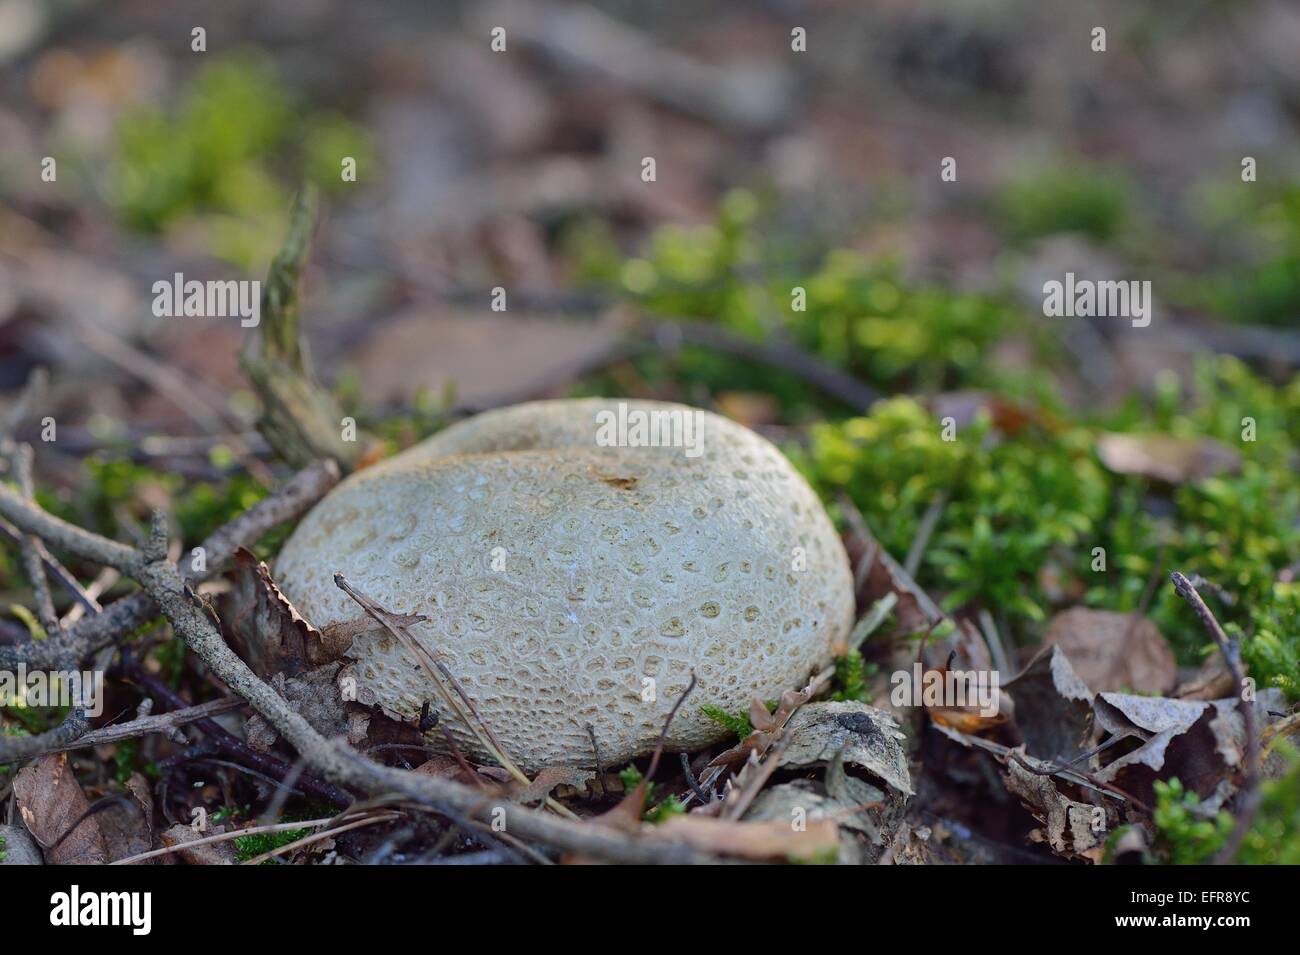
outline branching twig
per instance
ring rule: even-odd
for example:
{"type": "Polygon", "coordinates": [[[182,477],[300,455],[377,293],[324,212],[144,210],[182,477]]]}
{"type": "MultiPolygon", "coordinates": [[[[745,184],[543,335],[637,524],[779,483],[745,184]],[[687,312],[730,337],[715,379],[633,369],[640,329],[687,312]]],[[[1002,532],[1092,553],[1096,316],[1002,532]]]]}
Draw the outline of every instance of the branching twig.
{"type": "Polygon", "coordinates": [[[1190,605],[1214,640],[1227,665],[1236,685],[1239,698],[1238,706],[1242,714],[1246,741],[1246,764],[1243,790],[1233,830],[1214,859],[1215,864],[1226,864],[1234,859],[1253,822],[1259,804],[1259,740],[1253,703],[1244,697],[1245,676],[1241,661],[1239,644],[1229,639],[1223,629],[1189,579],[1179,571],[1171,573],[1171,579],[1179,596],[1190,605]]]}
{"type": "Polygon", "coordinates": [[[74,741],[52,747],[44,752],[61,752],[134,738],[154,733],[171,734],[183,726],[238,709],[247,705],[241,698],[225,698],[157,715],[143,716],[125,723],[107,726],[88,733],[74,741]]]}
{"type": "Polygon", "coordinates": [[[369,761],[342,743],[326,739],[276,691],[261,679],[231,650],[174,565],[166,561],[147,562],[139,551],[73,527],[50,515],[10,491],[0,488],[0,512],[25,532],[52,536],[78,556],[116,566],[136,579],[171,622],[174,630],[217,677],[244,699],[312,765],[332,781],[375,795],[397,794],[417,802],[441,806],[481,819],[495,819],[495,812],[502,813],[507,830],[566,851],[629,863],[693,864],[715,860],[686,845],[651,834],[628,835],[606,827],[581,824],[504,801],[496,804],[482,793],[451,781],[392,768],[369,761]]]}

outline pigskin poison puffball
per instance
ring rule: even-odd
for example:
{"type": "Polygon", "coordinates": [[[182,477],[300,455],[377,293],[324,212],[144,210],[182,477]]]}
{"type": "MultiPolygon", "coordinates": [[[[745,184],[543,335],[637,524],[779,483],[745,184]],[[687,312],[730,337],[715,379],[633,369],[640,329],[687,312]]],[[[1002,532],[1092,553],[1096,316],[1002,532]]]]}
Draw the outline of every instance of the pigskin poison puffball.
{"type": "MultiPolygon", "coordinates": [[[[805,682],[850,630],[854,612],[852,580],[844,547],[814,492],[774,446],[742,425],[698,409],[662,402],[588,399],[534,402],[479,415],[345,481],[305,517],[277,559],[276,576],[284,593],[317,628],[366,620],[363,611],[332,582],[336,571],[391,612],[424,615],[410,631],[448,665],[508,754],[524,768],[595,765],[589,723],[606,766],[652,752],[668,711],[696,672],[699,685],[671,725],[668,751],[698,750],[726,733],[699,710],[706,702],[733,713],[805,682]]],[[[427,700],[466,753],[488,759],[412,656],[376,624],[355,638],[349,654],[357,701],[409,722],[427,700]]]]}

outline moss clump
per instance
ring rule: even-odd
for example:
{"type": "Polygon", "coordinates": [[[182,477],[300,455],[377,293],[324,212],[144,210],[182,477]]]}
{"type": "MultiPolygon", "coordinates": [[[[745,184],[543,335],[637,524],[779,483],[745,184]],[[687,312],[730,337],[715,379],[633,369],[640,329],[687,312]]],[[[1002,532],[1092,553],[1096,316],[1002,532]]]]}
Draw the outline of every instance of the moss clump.
{"type": "MultiPolygon", "coordinates": [[[[1286,638],[1294,591],[1273,585],[1280,572],[1300,559],[1300,488],[1295,481],[1297,389],[1273,389],[1235,360],[1222,358],[1199,369],[1197,398],[1160,398],[1154,408],[1129,407],[1091,422],[1069,422],[1056,411],[1052,427],[1030,423],[1010,433],[995,433],[987,414],[945,440],[940,422],[911,398],[879,401],[866,416],[814,426],[807,449],[790,449],[793,457],[827,501],[848,494],[890,553],[906,554],[926,509],[942,494],[948,498],[916,576],[950,610],[973,604],[1005,615],[1017,637],[1029,639],[1052,608],[1081,601],[1118,612],[1136,609],[1151,579],[1174,568],[1200,574],[1235,595],[1231,606],[1215,606],[1221,618],[1260,636],[1247,640],[1247,657],[1260,681],[1294,688],[1294,641],[1286,638]],[[1189,482],[1165,492],[1139,477],[1114,474],[1101,465],[1094,449],[1101,429],[1168,433],[1187,438],[1217,438],[1240,452],[1239,472],[1189,482]],[[1242,418],[1254,419],[1257,441],[1241,441],[1242,418]],[[1105,550],[1105,570],[1097,568],[1095,547],[1105,550]]],[[[1185,662],[1194,662],[1207,643],[1203,632],[1170,587],[1159,587],[1149,612],[1185,662]]]]}
{"type": "Polygon", "coordinates": [[[232,54],[201,67],[187,85],[171,112],[143,106],[124,114],[117,126],[117,155],[112,168],[110,197],[120,218],[132,229],[159,232],[195,213],[202,213],[210,244],[216,255],[247,267],[266,261],[275,250],[275,237],[283,232],[282,211],[288,206],[289,189],[283,181],[295,183],[305,177],[328,189],[343,187],[340,161],[351,155],[362,169],[371,163],[373,150],[365,133],[338,114],[304,110],[267,61],[252,55],[232,54]],[[269,157],[296,171],[282,178],[269,157]]]}
{"type": "Polygon", "coordinates": [[[1027,241],[1056,233],[1079,233],[1099,242],[1108,242],[1117,236],[1126,223],[1131,202],[1131,188],[1126,179],[1115,171],[1078,163],[1072,163],[1043,169],[1012,181],[1002,191],[997,201],[997,212],[1004,229],[1014,241],[1027,241]]]}
{"type": "MultiPolygon", "coordinates": [[[[1223,809],[1214,814],[1205,812],[1197,795],[1189,791],[1176,778],[1166,782],[1155,782],[1157,801],[1153,819],[1157,832],[1156,848],[1164,860],[1173,864],[1202,864],[1211,860],[1222,848],[1234,825],[1233,817],[1223,809]]],[[[1300,864],[1300,762],[1293,753],[1288,753],[1289,769],[1278,778],[1261,782],[1256,816],[1234,861],[1246,864],[1300,864]]]]}
{"type": "Polygon", "coordinates": [[[867,702],[869,695],[866,679],[878,669],[876,663],[866,664],[860,651],[855,648],[834,661],[835,670],[833,699],[837,701],[850,701],[867,702]]]}
{"type": "MultiPolygon", "coordinates": [[[[246,862],[262,854],[278,849],[306,836],[312,830],[306,829],[291,829],[286,831],[259,833],[237,837],[233,840],[236,852],[236,861],[246,862]]],[[[262,864],[270,864],[273,860],[268,860],[262,864]]]]}
{"type": "Polygon", "coordinates": [[[743,740],[748,735],[754,730],[746,714],[730,714],[718,706],[711,704],[703,704],[700,708],[701,713],[709,718],[732,734],[743,740]]]}

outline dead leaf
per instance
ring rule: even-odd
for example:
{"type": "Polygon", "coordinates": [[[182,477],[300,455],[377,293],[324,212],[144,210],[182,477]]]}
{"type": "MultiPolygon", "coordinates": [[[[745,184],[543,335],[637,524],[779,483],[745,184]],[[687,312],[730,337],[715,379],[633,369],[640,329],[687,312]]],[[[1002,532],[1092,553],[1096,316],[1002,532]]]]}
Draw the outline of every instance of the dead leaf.
{"type": "Polygon", "coordinates": [[[1223,698],[1232,694],[1236,682],[1221,653],[1217,649],[1207,657],[1194,677],[1179,686],[1173,695],[1179,699],[1197,700],[1210,700],[1223,698]]]}
{"type": "Polygon", "coordinates": [[[1059,646],[1069,659],[1072,669],[1092,692],[1124,691],[1161,694],[1170,691],[1177,679],[1177,665],[1173,653],[1155,625],[1147,617],[1076,607],[1054,615],[1043,642],[1045,646],[1059,646]]]}
{"type": "Polygon", "coordinates": [[[463,765],[451,755],[437,753],[415,768],[416,772],[479,787],[491,787],[494,791],[500,786],[513,782],[513,777],[499,767],[470,767],[468,774],[463,765]]]}
{"type": "MultiPolygon", "coordinates": [[[[1109,693],[1100,695],[1093,701],[1098,725],[1112,735],[1141,740],[1141,745],[1116,757],[1094,775],[1097,780],[1113,784],[1149,804],[1154,803],[1154,781],[1178,777],[1188,789],[1207,799],[1236,778],[1244,765],[1245,724],[1236,698],[1211,701],[1198,701],[1143,697],[1109,693]]],[[[1267,687],[1253,703],[1260,726],[1269,723],[1268,711],[1282,705],[1281,692],[1267,687]]]]}
{"type": "Polygon", "coordinates": [[[974,422],[981,412],[986,412],[993,426],[1002,434],[1015,435],[1030,424],[1052,430],[1060,430],[1060,423],[1044,412],[1021,405],[995,393],[975,390],[939,393],[926,401],[929,410],[938,419],[952,417],[960,429],[974,422]]]}
{"type": "Polygon", "coordinates": [[[1185,439],[1163,434],[1132,434],[1104,433],[1098,438],[1097,453],[1103,464],[1115,473],[1139,475],[1172,484],[1181,484],[1239,470],[1241,455],[1231,447],[1212,439],[1185,439]]]}
{"type": "Polygon", "coordinates": [[[207,829],[200,833],[195,831],[189,826],[177,823],[161,833],[160,839],[165,846],[185,846],[176,851],[176,855],[186,863],[192,865],[233,865],[236,861],[236,851],[233,839],[189,847],[188,843],[224,832],[224,826],[207,829]]]}
{"type": "Polygon", "coordinates": [[[1019,674],[1005,685],[1004,689],[1015,700],[1015,721],[1025,742],[1028,753],[1042,759],[1070,761],[1083,752],[1092,727],[1092,693],[1074,671],[1067,656],[1059,647],[1053,646],[1041,649],[1019,674]]]}
{"type": "MultiPolygon", "coordinates": [[[[107,807],[95,817],[104,836],[109,861],[115,861],[152,850],[153,822],[153,797],[148,783],[143,775],[135,771],[125,783],[126,792],[123,803],[107,807]]],[[[157,860],[149,859],[144,864],[152,864],[157,860]]]]}
{"type": "Polygon", "coordinates": [[[228,614],[234,627],[245,642],[253,669],[264,678],[276,673],[291,675],[338,660],[350,645],[354,632],[332,627],[329,639],[303,617],[277,586],[266,563],[259,560],[245,548],[240,548],[234,556],[236,583],[229,600],[232,609],[228,614]]]}
{"type": "Polygon", "coordinates": [[[845,764],[865,770],[905,796],[913,795],[906,754],[902,744],[906,738],[891,715],[867,704],[854,701],[808,703],[793,715],[785,729],[788,742],[780,760],[779,766],[800,768],[830,763],[839,755],[845,764]]]}
{"type": "Polygon", "coordinates": [[[992,669],[992,662],[987,646],[975,627],[966,621],[955,621],[943,612],[897,561],[882,547],[853,505],[847,499],[841,503],[853,532],[849,542],[850,557],[854,559],[860,599],[869,604],[892,593],[897,597],[893,613],[899,632],[906,634],[928,632],[948,621],[954,626],[952,635],[943,640],[928,640],[925,648],[926,658],[933,667],[946,660],[953,649],[971,669],[992,669]]]}
{"type": "MultiPolygon", "coordinates": [[[[861,843],[846,829],[852,828],[866,831],[877,843],[880,836],[859,805],[840,799],[820,790],[814,781],[802,779],[768,788],[759,794],[742,821],[750,823],[784,823],[788,829],[794,820],[830,820],[840,826],[838,860],[842,864],[863,864],[864,860],[861,843]]],[[[880,798],[884,799],[884,794],[876,791],[880,798]]]]}
{"type": "Polygon", "coordinates": [[[537,315],[517,314],[512,304],[510,315],[465,309],[443,308],[431,315],[426,308],[385,322],[383,333],[369,336],[354,356],[365,400],[370,406],[410,401],[417,386],[436,396],[454,388],[457,403],[477,408],[507,404],[543,393],[551,383],[565,383],[605,355],[618,339],[623,320],[612,312],[596,322],[576,322],[537,315]]]}
{"type": "Polygon", "coordinates": [[[1100,861],[1111,822],[1106,808],[1076,801],[1063,794],[1052,776],[1033,773],[1012,759],[1007,765],[1006,784],[1008,789],[1045,828],[1036,832],[1037,838],[1046,842],[1056,854],[1069,858],[1082,858],[1095,863],[1100,861]]]}
{"type": "Polygon", "coordinates": [[[558,787],[568,785],[582,790],[590,780],[594,779],[596,775],[594,771],[568,767],[546,767],[536,774],[529,785],[520,789],[511,799],[516,802],[526,805],[542,802],[558,787]]]}
{"type": "Polygon", "coordinates": [[[97,816],[87,816],[89,803],[69,766],[66,753],[47,755],[19,771],[13,782],[13,790],[24,825],[44,850],[47,864],[104,864],[107,860],[107,849],[97,816]]]}

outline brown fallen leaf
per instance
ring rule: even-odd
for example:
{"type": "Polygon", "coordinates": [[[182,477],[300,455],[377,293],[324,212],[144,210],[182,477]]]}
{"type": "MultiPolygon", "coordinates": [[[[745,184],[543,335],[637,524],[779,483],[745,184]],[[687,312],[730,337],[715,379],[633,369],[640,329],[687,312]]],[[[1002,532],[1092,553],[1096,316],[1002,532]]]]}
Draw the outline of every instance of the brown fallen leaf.
{"type": "Polygon", "coordinates": [[[542,802],[558,787],[569,786],[579,789],[585,788],[587,782],[595,778],[596,773],[591,770],[560,766],[545,768],[535,775],[531,783],[527,787],[522,787],[512,797],[513,801],[526,805],[542,802]]]}
{"type": "Polygon", "coordinates": [[[1058,646],[1042,648],[1017,676],[1003,687],[1015,700],[1015,720],[1030,754],[1041,759],[1070,761],[1083,752],[1093,724],[1091,701],[1093,694],[1074,671],[1067,656],[1058,646]]]}
{"type": "Polygon", "coordinates": [[[87,816],[89,803],[69,766],[66,753],[47,755],[19,771],[13,782],[13,789],[23,824],[45,851],[47,864],[105,864],[108,853],[97,816],[87,816]]]}
{"type": "Polygon", "coordinates": [[[750,822],[718,819],[696,814],[672,816],[656,827],[656,833],[667,839],[683,843],[706,852],[754,860],[815,860],[833,854],[837,859],[840,847],[839,827],[832,817],[807,818],[805,829],[796,829],[789,820],[779,820],[750,822]]]}
{"type": "Polygon", "coordinates": [[[1194,676],[1177,687],[1173,695],[1180,699],[1208,701],[1223,698],[1232,694],[1236,681],[1220,651],[1216,650],[1208,656],[1194,676]]]}
{"type": "Polygon", "coordinates": [[[1068,858],[1081,858],[1095,863],[1100,861],[1112,821],[1105,806],[1079,802],[1062,793],[1054,777],[1031,772],[1015,760],[1007,764],[1006,784],[1008,789],[1044,827],[1031,835],[1031,839],[1046,842],[1055,854],[1068,858]]]}
{"type": "MultiPolygon", "coordinates": [[[[841,864],[861,864],[865,861],[862,846],[851,830],[863,831],[876,844],[882,842],[878,830],[868,817],[868,811],[862,805],[851,800],[838,798],[823,790],[812,780],[801,779],[770,787],[759,794],[741,821],[750,823],[765,822],[783,823],[788,829],[794,820],[801,818],[807,820],[827,819],[840,825],[838,860],[841,864]]],[[[874,789],[874,795],[884,802],[884,794],[874,789]]],[[[874,862],[879,855],[878,849],[869,861],[874,862]]]]}
{"type": "MultiPolygon", "coordinates": [[[[487,787],[495,792],[513,781],[509,774],[498,767],[470,767],[469,773],[457,759],[450,755],[437,753],[415,768],[414,772],[446,779],[481,788],[487,787]]],[[[550,793],[546,791],[539,799],[550,793]]]]}
{"type": "Polygon", "coordinates": [[[976,390],[967,390],[938,394],[928,399],[925,404],[936,418],[952,417],[960,429],[974,422],[981,412],[987,413],[992,424],[1000,432],[1007,435],[1014,435],[1030,424],[1049,430],[1060,431],[1061,425],[1051,415],[1038,409],[1022,405],[992,392],[976,390]]]}
{"type": "Polygon", "coordinates": [[[905,634],[930,631],[949,621],[954,631],[945,639],[929,639],[925,646],[926,661],[933,667],[943,663],[953,649],[970,669],[992,669],[992,660],[987,645],[974,626],[965,620],[957,621],[945,614],[897,561],[880,544],[850,500],[845,497],[839,502],[852,531],[847,546],[854,563],[859,599],[864,606],[893,593],[896,598],[893,613],[898,631],[905,634]]]}
{"type": "MultiPolygon", "coordinates": [[[[153,822],[153,798],[148,782],[142,774],[137,772],[131,774],[125,785],[126,793],[120,804],[107,807],[95,817],[104,836],[109,862],[152,850],[153,822]]],[[[154,864],[156,859],[145,860],[146,864],[154,864]]]]}
{"type": "MultiPolygon", "coordinates": [[[[1154,781],[1178,777],[1188,789],[1206,800],[1226,786],[1229,792],[1244,766],[1245,727],[1236,698],[1207,701],[1182,700],[1107,693],[1098,695],[1093,702],[1098,726],[1113,736],[1139,739],[1140,745],[1116,757],[1094,775],[1098,781],[1113,784],[1149,804],[1154,803],[1154,781]]],[[[1262,725],[1269,723],[1269,713],[1284,705],[1280,691],[1267,687],[1254,702],[1258,722],[1262,725]]]]}
{"type": "Polygon", "coordinates": [[[236,861],[236,849],[233,839],[194,846],[186,846],[191,842],[222,833],[225,827],[210,828],[202,832],[195,832],[192,827],[177,823],[160,834],[163,846],[183,846],[174,853],[186,863],[192,865],[234,865],[236,861]]]}
{"type": "Polygon", "coordinates": [[[1147,617],[1079,607],[1075,607],[1057,614],[1051,619],[1043,642],[1045,646],[1058,646],[1065,652],[1075,673],[1095,693],[1126,690],[1139,693],[1163,694],[1173,687],[1177,679],[1177,665],[1173,653],[1155,625],[1147,617]]]}
{"type": "Polygon", "coordinates": [[[235,585],[229,599],[231,610],[227,615],[246,645],[253,669],[264,678],[276,673],[294,675],[309,669],[339,660],[350,646],[355,630],[334,628],[324,634],[304,618],[277,586],[267,565],[246,549],[241,547],[234,556],[236,572],[235,585]]]}
{"type": "Polygon", "coordinates": [[[1240,467],[1241,457],[1233,448],[1212,439],[1187,439],[1161,434],[1132,434],[1104,433],[1098,438],[1097,453],[1103,464],[1115,473],[1141,475],[1171,484],[1182,484],[1236,471],[1240,467]]]}

